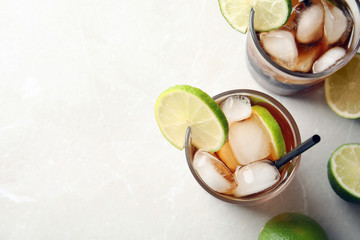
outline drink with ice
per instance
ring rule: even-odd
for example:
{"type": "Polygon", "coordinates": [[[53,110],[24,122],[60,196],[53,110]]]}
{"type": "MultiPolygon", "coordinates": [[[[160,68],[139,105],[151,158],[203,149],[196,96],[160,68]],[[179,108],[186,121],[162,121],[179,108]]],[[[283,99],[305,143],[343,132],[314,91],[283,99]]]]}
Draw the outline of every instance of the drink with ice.
{"type": "Polygon", "coordinates": [[[290,17],[284,26],[278,29],[267,32],[255,32],[254,27],[254,20],[252,15],[250,22],[249,33],[247,41],[247,57],[249,69],[255,79],[263,86],[276,93],[284,95],[288,95],[300,92],[305,90],[309,87],[317,84],[346,64],[354,55],[359,47],[359,35],[360,31],[359,18],[359,6],[357,1],[336,1],[331,3],[325,0],[313,0],[299,1],[294,0],[292,4],[293,8],[290,17]]]}
{"type": "Polygon", "coordinates": [[[278,169],[271,163],[300,143],[300,135],[296,123],[290,114],[278,101],[263,93],[251,90],[235,90],[220,94],[214,97],[215,101],[220,105],[229,123],[229,139],[218,152],[207,152],[191,145],[191,134],[188,130],[186,150],[187,160],[191,171],[195,178],[204,189],[217,198],[228,202],[240,204],[251,204],[263,202],[279,194],[289,183],[293,177],[299,164],[300,157],[296,157],[289,163],[278,169]],[[280,130],[281,138],[272,131],[273,127],[266,124],[275,124],[268,120],[269,116],[265,114],[270,114],[272,119],[276,121],[280,130]]]}

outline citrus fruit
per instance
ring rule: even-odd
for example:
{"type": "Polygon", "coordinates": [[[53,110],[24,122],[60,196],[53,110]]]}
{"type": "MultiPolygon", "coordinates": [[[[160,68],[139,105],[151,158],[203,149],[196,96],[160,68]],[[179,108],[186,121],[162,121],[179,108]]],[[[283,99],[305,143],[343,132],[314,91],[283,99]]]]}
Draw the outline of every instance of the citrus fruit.
{"type": "Polygon", "coordinates": [[[278,159],[286,153],[286,148],[285,143],[280,126],[279,125],[275,119],[267,109],[261,106],[257,105],[256,105],[252,107],[252,111],[254,115],[258,116],[267,132],[270,137],[272,150],[271,153],[270,157],[273,161],[278,159]]]}
{"type": "Polygon", "coordinates": [[[356,203],[360,203],[360,143],[353,143],[351,144],[343,144],[333,152],[328,162],[328,178],[331,186],[338,196],[345,200],[349,202],[356,203]]]}
{"type": "Polygon", "coordinates": [[[249,21],[251,9],[253,8],[255,12],[254,19],[254,26],[256,31],[268,31],[279,28],[285,24],[289,17],[292,9],[292,4],[290,0],[259,0],[255,1],[247,0],[218,0],[221,12],[224,17],[231,26],[235,29],[243,33],[246,33],[249,25],[249,21]]]}
{"type": "Polygon", "coordinates": [[[337,114],[342,117],[351,119],[355,119],[360,118],[360,54],[356,54],[354,58],[345,66],[336,72],[325,80],[325,96],[327,103],[332,110],[337,114]]]}
{"type": "Polygon", "coordinates": [[[305,215],[297,213],[284,213],[274,217],[267,222],[264,226],[259,236],[258,240],[321,240],[326,240],[327,238],[325,231],[322,228],[316,221],[309,217],[305,215]]]}
{"type": "Polygon", "coordinates": [[[227,139],[229,130],[228,123],[224,114],[221,109],[211,97],[200,89],[186,85],[178,85],[168,89],[161,94],[157,100],[155,108],[155,112],[156,120],[161,131],[165,138],[176,147],[180,149],[184,149],[186,131],[189,126],[191,127],[192,139],[192,143],[195,147],[203,149],[207,151],[212,152],[219,150],[225,143],[227,139]]]}

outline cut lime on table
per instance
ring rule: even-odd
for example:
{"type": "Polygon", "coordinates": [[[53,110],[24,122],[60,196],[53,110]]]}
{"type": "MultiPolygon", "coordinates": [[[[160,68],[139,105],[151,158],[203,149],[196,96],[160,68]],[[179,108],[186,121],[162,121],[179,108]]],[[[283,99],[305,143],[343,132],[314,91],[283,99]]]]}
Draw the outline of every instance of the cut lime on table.
{"type": "Polygon", "coordinates": [[[354,203],[360,203],[360,144],[355,143],[353,144],[346,144],[342,145],[337,149],[333,153],[329,160],[328,165],[328,176],[331,186],[338,196],[339,196],[346,201],[354,203]]]}
{"type": "Polygon", "coordinates": [[[342,117],[351,119],[355,119],[360,118],[360,54],[356,54],[352,60],[345,66],[325,80],[325,97],[328,104],[331,109],[337,114],[342,117]]]}
{"type": "Polygon", "coordinates": [[[200,89],[186,85],[178,85],[168,89],[161,94],[156,102],[155,111],[156,119],[160,129],[165,138],[176,147],[180,149],[184,149],[186,131],[189,125],[191,127],[192,137],[192,144],[196,147],[211,152],[218,151],[225,143],[227,139],[229,130],[228,123],[224,114],[221,109],[211,97],[200,89]]]}
{"type": "Polygon", "coordinates": [[[275,119],[267,109],[261,106],[256,105],[252,107],[252,111],[260,120],[262,122],[265,129],[267,131],[271,141],[272,151],[270,158],[273,160],[277,160],[278,159],[286,153],[286,148],[284,139],[282,133],[281,129],[278,123],[275,119]]]}
{"type": "Polygon", "coordinates": [[[255,26],[254,26],[256,31],[268,31],[279,28],[285,24],[291,14],[292,4],[290,0],[258,0],[254,1],[250,0],[218,0],[221,12],[224,17],[233,28],[243,33],[246,33],[249,25],[249,21],[251,9],[253,8],[255,12],[254,20],[255,26]]]}

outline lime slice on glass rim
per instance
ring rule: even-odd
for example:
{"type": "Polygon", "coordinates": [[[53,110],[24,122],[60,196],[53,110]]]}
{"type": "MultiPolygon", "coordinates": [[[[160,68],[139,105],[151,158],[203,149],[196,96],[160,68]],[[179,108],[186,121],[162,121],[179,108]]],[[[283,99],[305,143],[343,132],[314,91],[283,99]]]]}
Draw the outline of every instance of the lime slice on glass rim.
{"type": "Polygon", "coordinates": [[[252,113],[258,116],[258,117],[263,124],[264,128],[268,133],[269,137],[270,135],[270,140],[272,148],[272,152],[270,156],[270,157],[273,161],[278,159],[286,153],[286,147],[285,143],[280,126],[276,120],[267,109],[261,106],[257,105],[256,105],[252,107],[252,113]]]}
{"type": "Polygon", "coordinates": [[[218,151],[225,143],[228,137],[229,127],[225,116],[221,109],[211,97],[200,89],[186,85],[178,85],[168,89],[161,94],[156,102],[155,111],[156,120],[161,131],[165,138],[174,146],[181,150],[184,148],[186,131],[189,126],[191,127],[192,139],[192,144],[199,149],[203,149],[210,152],[218,151]]]}
{"type": "Polygon", "coordinates": [[[331,156],[328,163],[328,178],[331,186],[337,195],[346,201],[354,203],[360,203],[360,143],[352,143],[350,144],[344,144],[335,150],[331,156]]]}
{"type": "Polygon", "coordinates": [[[360,55],[358,52],[354,57],[349,63],[326,79],[325,82],[325,96],[327,103],[332,110],[338,115],[342,117],[352,119],[356,119],[360,118],[360,59],[360,55]]]}
{"type": "Polygon", "coordinates": [[[251,9],[253,8],[255,12],[254,18],[254,27],[256,31],[268,31],[279,28],[285,24],[290,16],[292,8],[292,4],[291,0],[218,0],[221,12],[224,17],[231,26],[235,29],[242,33],[246,33],[249,25],[249,21],[251,9]]]}

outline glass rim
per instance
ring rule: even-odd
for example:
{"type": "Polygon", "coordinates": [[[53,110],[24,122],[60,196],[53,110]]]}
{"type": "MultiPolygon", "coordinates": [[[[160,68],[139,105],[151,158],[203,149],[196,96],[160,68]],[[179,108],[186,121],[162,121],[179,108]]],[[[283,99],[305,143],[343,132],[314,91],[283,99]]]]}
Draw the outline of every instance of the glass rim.
{"type": "MultiPolygon", "coordinates": [[[[191,144],[191,128],[189,127],[186,132],[185,143],[185,153],[187,162],[191,172],[195,179],[200,184],[203,189],[216,198],[223,201],[230,203],[241,205],[252,205],[261,203],[269,200],[281,193],[290,183],[294,177],[296,173],[300,163],[301,155],[298,156],[292,159],[293,166],[291,171],[285,179],[276,186],[263,194],[256,194],[248,196],[238,198],[230,195],[219,193],[210,188],[201,178],[193,167],[192,163],[194,154],[192,153],[193,147],[191,144]]],[[[297,125],[294,119],[288,110],[278,101],[272,97],[264,93],[255,90],[247,89],[235,89],[223,92],[214,96],[213,99],[216,100],[223,97],[238,94],[248,95],[262,98],[272,105],[277,108],[280,113],[285,117],[293,133],[294,143],[294,148],[301,143],[301,138],[299,130],[297,125]]]]}
{"type": "MultiPolygon", "coordinates": [[[[314,78],[324,78],[330,75],[346,65],[354,56],[357,52],[360,47],[360,36],[359,36],[354,48],[336,65],[324,71],[316,73],[305,73],[292,71],[285,68],[281,66],[274,61],[270,57],[261,46],[260,42],[258,41],[254,27],[254,16],[255,12],[252,7],[250,14],[249,31],[254,44],[256,48],[261,55],[271,66],[280,71],[292,76],[306,79],[310,80],[314,78]]],[[[360,16],[360,5],[359,1],[355,1],[358,9],[358,13],[360,16]]],[[[354,34],[354,31],[351,33],[354,34]]]]}

